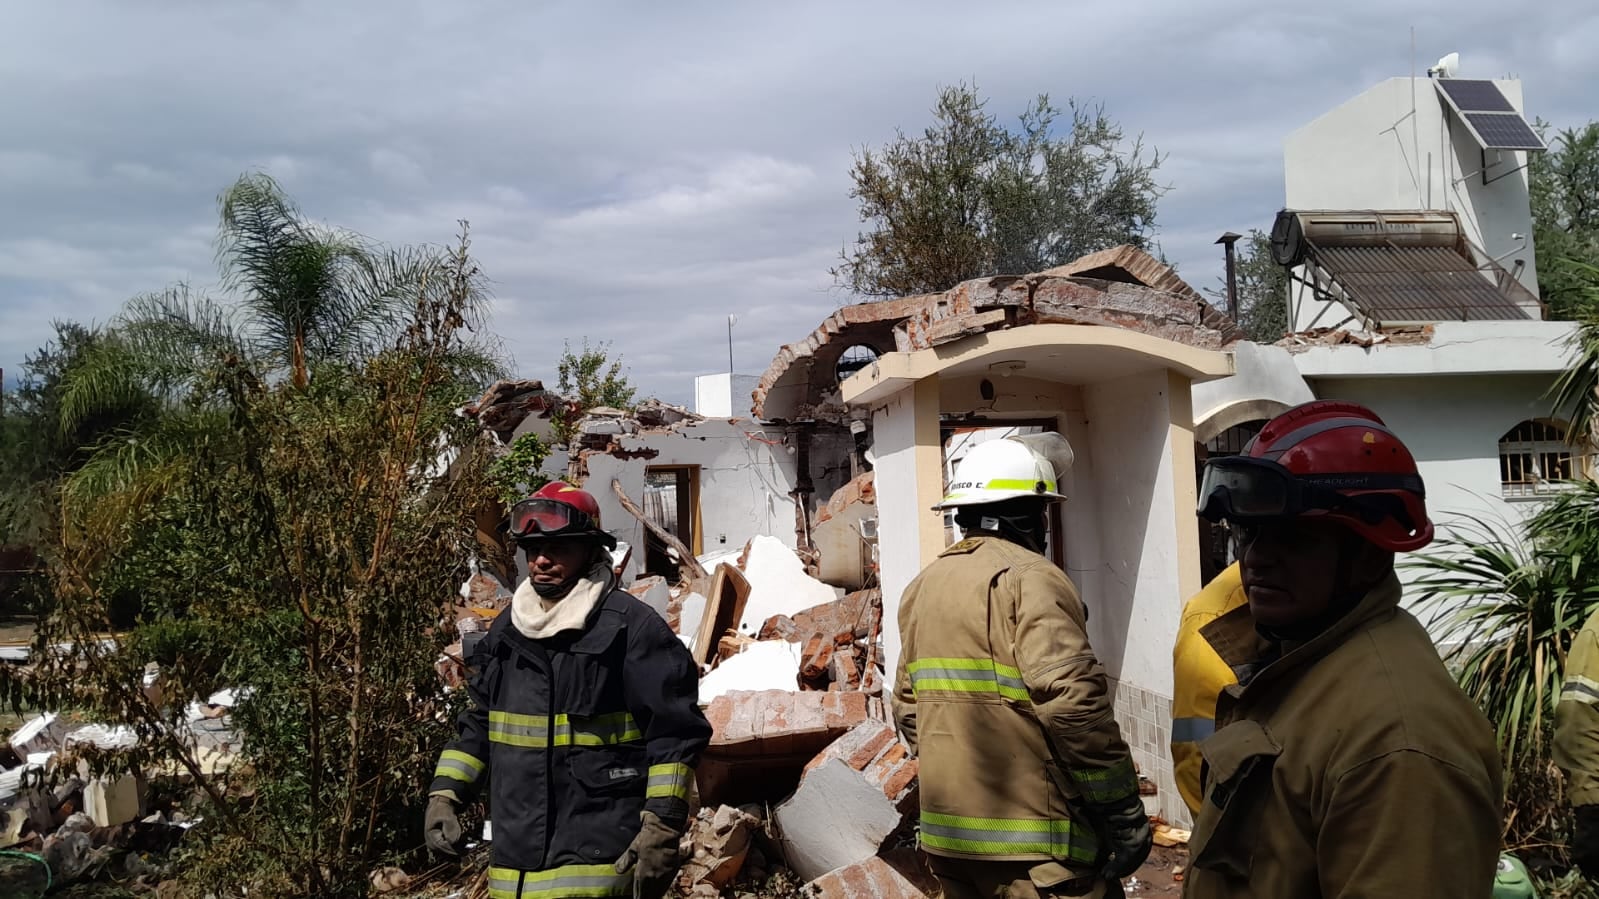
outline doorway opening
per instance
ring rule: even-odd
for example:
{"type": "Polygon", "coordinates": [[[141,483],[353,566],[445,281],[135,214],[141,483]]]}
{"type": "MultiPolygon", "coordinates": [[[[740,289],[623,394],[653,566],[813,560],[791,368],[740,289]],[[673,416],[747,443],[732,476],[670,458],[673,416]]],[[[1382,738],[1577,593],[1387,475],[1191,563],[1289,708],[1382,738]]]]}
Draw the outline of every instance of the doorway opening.
{"type": "MultiPolygon", "coordinates": [[[[943,463],[943,482],[946,493],[957,465],[973,447],[990,440],[1059,430],[1054,419],[1031,419],[1012,421],[997,421],[975,418],[958,419],[947,419],[941,423],[941,439],[943,463]]],[[[1047,535],[1044,555],[1064,571],[1066,567],[1064,544],[1064,529],[1061,502],[1048,504],[1046,516],[1047,535]]],[[[954,510],[945,510],[943,514],[945,545],[950,545],[960,538],[960,531],[954,522],[954,510]]]]}
{"type": "MultiPolygon", "coordinates": [[[[703,552],[699,496],[700,486],[700,466],[653,466],[646,469],[642,509],[647,519],[678,539],[697,556],[703,552]]],[[[679,565],[668,551],[667,544],[646,528],[644,574],[660,575],[671,582],[678,577],[679,565]]]]}

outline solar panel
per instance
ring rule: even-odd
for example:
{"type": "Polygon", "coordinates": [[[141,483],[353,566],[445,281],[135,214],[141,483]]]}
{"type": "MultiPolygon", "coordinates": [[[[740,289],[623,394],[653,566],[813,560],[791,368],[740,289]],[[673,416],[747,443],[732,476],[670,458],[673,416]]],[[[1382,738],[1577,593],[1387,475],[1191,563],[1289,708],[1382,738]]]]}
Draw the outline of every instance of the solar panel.
{"type": "Polygon", "coordinates": [[[1454,102],[1455,106],[1464,113],[1475,112],[1515,112],[1515,108],[1504,96],[1493,81],[1484,80],[1438,79],[1437,84],[1454,102]]]}
{"type": "Polygon", "coordinates": [[[1485,149],[1528,150],[1544,150],[1545,145],[1533,130],[1519,114],[1467,112],[1463,116],[1481,138],[1485,149]]]}

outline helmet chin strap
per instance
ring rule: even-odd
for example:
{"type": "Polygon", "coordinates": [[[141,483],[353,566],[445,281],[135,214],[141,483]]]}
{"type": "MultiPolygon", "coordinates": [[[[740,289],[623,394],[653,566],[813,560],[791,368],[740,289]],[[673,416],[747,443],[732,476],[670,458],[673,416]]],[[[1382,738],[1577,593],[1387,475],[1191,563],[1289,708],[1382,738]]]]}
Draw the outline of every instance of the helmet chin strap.
{"type": "Polygon", "coordinates": [[[540,598],[548,600],[559,600],[569,594],[583,575],[579,574],[557,584],[550,584],[532,583],[533,590],[540,598]]]}
{"type": "Polygon", "coordinates": [[[553,601],[564,599],[575,587],[602,559],[606,554],[603,544],[595,543],[591,557],[576,574],[557,584],[541,584],[528,579],[533,591],[542,599],[553,601]]]}
{"type": "Polygon", "coordinates": [[[1042,554],[1045,540],[1044,509],[1042,505],[1035,502],[1020,505],[1008,502],[966,507],[957,515],[956,523],[964,529],[974,529],[994,533],[1009,541],[1042,554]]]}

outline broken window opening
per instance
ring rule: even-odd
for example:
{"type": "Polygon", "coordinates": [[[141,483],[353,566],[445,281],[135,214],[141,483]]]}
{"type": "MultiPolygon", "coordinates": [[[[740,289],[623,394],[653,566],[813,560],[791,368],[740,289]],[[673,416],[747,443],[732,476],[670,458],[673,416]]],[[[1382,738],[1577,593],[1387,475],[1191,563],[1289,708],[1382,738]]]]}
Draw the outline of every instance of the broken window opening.
{"type": "Polygon", "coordinates": [[[1499,438],[1498,449],[1502,494],[1504,499],[1522,499],[1543,496],[1569,488],[1568,482],[1585,475],[1587,458],[1567,442],[1567,427],[1561,422],[1545,419],[1529,419],[1519,423],[1499,438]]]}
{"type": "MultiPolygon", "coordinates": [[[[644,494],[641,507],[645,517],[665,531],[675,536],[696,555],[703,553],[700,501],[700,466],[652,466],[646,469],[644,494]]],[[[646,529],[644,573],[662,576],[670,582],[678,579],[679,567],[662,540],[646,529]]]]}
{"type": "Polygon", "coordinates": [[[835,368],[835,377],[837,382],[841,383],[853,374],[875,362],[879,357],[879,353],[870,346],[863,344],[858,344],[846,348],[840,356],[835,368]]]}

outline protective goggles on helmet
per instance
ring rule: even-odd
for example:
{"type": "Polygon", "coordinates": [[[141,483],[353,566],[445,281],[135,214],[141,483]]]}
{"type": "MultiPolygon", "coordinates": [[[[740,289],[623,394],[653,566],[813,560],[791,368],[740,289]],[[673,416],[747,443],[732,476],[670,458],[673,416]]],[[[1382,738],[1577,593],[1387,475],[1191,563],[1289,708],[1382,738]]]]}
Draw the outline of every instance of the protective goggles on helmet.
{"type": "Polygon", "coordinates": [[[509,512],[509,530],[512,537],[519,540],[535,537],[554,537],[587,533],[597,533],[599,530],[590,516],[570,505],[543,498],[529,498],[516,503],[509,512]]]}
{"type": "Polygon", "coordinates": [[[1199,514],[1212,521],[1227,520],[1294,517],[1313,512],[1344,512],[1371,523],[1380,522],[1390,514],[1382,505],[1346,495],[1342,491],[1410,490],[1422,496],[1422,482],[1418,476],[1386,474],[1353,474],[1297,475],[1276,462],[1245,456],[1230,456],[1207,461],[1199,494],[1199,514]]]}

